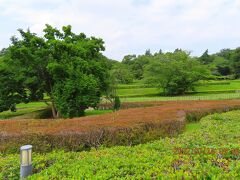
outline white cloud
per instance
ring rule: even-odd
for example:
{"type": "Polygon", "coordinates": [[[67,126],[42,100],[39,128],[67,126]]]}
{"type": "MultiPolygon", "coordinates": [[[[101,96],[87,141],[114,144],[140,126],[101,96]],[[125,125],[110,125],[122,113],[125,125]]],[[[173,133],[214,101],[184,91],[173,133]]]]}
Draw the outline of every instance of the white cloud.
{"type": "MultiPolygon", "coordinates": [[[[13,23],[15,26],[24,28],[28,27],[35,32],[40,33],[46,23],[52,24],[54,26],[60,27],[64,25],[71,24],[75,32],[85,32],[88,36],[93,35],[105,39],[107,49],[105,53],[108,57],[120,60],[125,54],[140,53],[149,48],[156,50],[161,48],[166,50],[169,49],[181,48],[191,50],[197,53],[201,52],[208,48],[211,52],[227,47],[235,47],[240,45],[240,36],[239,32],[240,28],[238,21],[240,17],[240,0],[235,0],[231,1],[227,0],[200,0],[178,0],[123,0],[119,1],[109,0],[90,0],[86,1],[82,0],[53,0],[49,1],[45,0],[40,1],[28,0],[23,1],[11,0],[0,0],[0,20],[7,19],[3,26],[6,28],[11,28],[13,23]]],[[[6,31],[15,33],[16,29],[11,29],[3,31],[1,27],[0,32],[0,38],[5,40],[0,42],[1,46],[9,44],[6,36],[6,31]]]]}

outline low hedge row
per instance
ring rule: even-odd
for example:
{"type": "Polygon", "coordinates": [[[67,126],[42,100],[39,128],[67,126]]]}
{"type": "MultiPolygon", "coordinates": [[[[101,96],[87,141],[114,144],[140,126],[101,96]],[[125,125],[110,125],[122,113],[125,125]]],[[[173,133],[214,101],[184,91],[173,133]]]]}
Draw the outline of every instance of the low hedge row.
{"type": "MultiPolygon", "coordinates": [[[[194,131],[188,131],[181,134],[177,137],[169,138],[161,138],[153,142],[132,147],[125,147],[121,146],[109,148],[92,149],[90,152],[68,152],[58,151],[45,154],[33,154],[33,175],[27,178],[32,180],[47,179],[53,180],[56,179],[240,179],[240,153],[239,136],[240,128],[239,117],[240,111],[235,111],[224,114],[216,114],[206,117],[199,122],[199,128],[194,131]]],[[[0,155],[0,179],[19,179],[19,155],[0,155]]]]}
{"type": "Polygon", "coordinates": [[[236,109],[240,109],[239,106],[226,106],[212,109],[206,108],[186,110],[185,111],[181,110],[176,111],[178,116],[160,121],[152,122],[144,122],[140,124],[133,125],[129,127],[104,127],[90,131],[82,132],[72,131],[68,131],[51,134],[52,133],[34,133],[22,134],[8,135],[0,134],[0,152],[5,154],[10,153],[15,153],[19,151],[19,147],[24,144],[32,144],[37,152],[49,152],[56,149],[61,149],[67,151],[75,151],[77,152],[85,150],[89,150],[93,147],[97,149],[101,146],[109,147],[118,145],[127,146],[132,146],[148,142],[159,138],[160,137],[172,137],[182,132],[185,128],[186,122],[196,122],[204,116],[217,112],[224,112],[236,109]]]}

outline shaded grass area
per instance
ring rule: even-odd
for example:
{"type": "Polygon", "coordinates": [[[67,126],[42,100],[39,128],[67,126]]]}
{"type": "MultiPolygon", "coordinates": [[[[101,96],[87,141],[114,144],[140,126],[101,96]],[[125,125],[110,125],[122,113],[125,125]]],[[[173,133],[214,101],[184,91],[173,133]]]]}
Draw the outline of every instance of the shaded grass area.
{"type": "MultiPolygon", "coordinates": [[[[45,154],[33,154],[33,168],[34,174],[28,178],[33,180],[42,179],[240,179],[240,156],[239,151],[240,147],[239,142],[240,128],[239,117],[240,111],[234,111],[222,114],[214,114],[203,118],[199,123],[199,127],[192,126],[185,132],[177,137],[169,138],[161,138],[152,142],[132,147],[124,147],[120,146],[116,147],[108,148],[103,147],[97,150],[93,149],[89,152],[70,152],[56,151],[45,154]]],[[[0,156],[0,179],[19,179],[19,154],[14,155],[0,156]]]]}
{"type": "MultiPolygon", "coordinates": [[[[25,118],[30,119],[37,118],[43,118],[43,119],[47,118],[51,118],[51,110],[46,103],[42,102],[33,102],[26,104],[22,103],[17,105],[17,111],[15,112],[8,111],[2,112],[0,114],[0,120],[14,118],[25,118]]],[[[85,116],[98,115],[104,114],[106,113],[113,112],[110,110],[86,110],[85,115],[85,116]]]]}
{"type": "Polygon", "coordinates": [[[0,113],[0,119],[7,119],[19,116],[21,116],[32,113],[35,113],[46,108],[47,108],[47,104],[43,102],[30,102],[32,103],[25,104],[23,103],[19,104],[16,106],[17,110],[16,112],[7,111],[3,112],[0,113]]]}

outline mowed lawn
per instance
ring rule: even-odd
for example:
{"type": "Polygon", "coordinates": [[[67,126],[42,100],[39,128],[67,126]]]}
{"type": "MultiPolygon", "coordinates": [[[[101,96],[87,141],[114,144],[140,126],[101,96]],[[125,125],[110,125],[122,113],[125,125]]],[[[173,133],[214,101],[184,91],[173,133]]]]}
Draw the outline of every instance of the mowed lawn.
{"type": "Polygon", "coordinates": [[[23,115],[32,113],[37,112],[40,110],[46,109],[47,108],[47,104],[43,102],[32,102],[30,103],[26,103],[28,104],[23,103],[19,104],[16,106],[17,110],[16,112],[7,111],[3,112],[0,113],[0,119],[7,119],[19,116],[22,116],[23,115]]]}
{"type": "MultiPolygon", "coordinates": [[[[199,82],[196,88],[195,92],[189,92],[188,96],[197,96],[201,95],[202,96],[206,95],[229,93],[234,93],[238,90],[240,90],[240,80],[226,80],[222,81],[205,81],[199,82]]],[[[117,94],[121,97],[142,97],[146,96],[147,97],[160,96],[160,94],[164,91],[160,88],[152,87],[144,87],[144,85],[139,82],[135,82],[135,83],[127,85],[119,85],[117,92],[117,94]]]]}
{"type": "MultiPolygon", "coordinates": [[[[2,119],[19,118],[30,118],[28,119],[34,118],[34,116],[40,113],[40,111],[44,110],[47,108],[49,108],[47,104],[44,102],[33,102],[29,103],[26,103],[28,104],[22,103],[17,105],[17,111],[15,112],[8,111],[2,112],[0,114],[0,120],[2,119]]],[[[87,116],[94,115],[98,115],[108,113],[113,111],[109,110],[87,110],[85,114],[87,116]]]]}

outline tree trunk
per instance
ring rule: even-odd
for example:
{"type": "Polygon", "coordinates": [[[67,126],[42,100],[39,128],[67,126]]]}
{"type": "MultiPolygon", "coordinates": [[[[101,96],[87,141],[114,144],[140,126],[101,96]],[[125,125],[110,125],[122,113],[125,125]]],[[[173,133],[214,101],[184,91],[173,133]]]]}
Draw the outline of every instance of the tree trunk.
{"type": "Polygon", "coordinates": [[[58,118],[58,113],[54,105],[53,103],[51,109],[52,107],[52,115],[54,119],[57,118],[58,118]]]}

